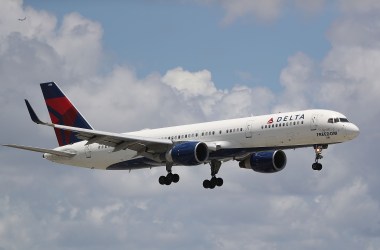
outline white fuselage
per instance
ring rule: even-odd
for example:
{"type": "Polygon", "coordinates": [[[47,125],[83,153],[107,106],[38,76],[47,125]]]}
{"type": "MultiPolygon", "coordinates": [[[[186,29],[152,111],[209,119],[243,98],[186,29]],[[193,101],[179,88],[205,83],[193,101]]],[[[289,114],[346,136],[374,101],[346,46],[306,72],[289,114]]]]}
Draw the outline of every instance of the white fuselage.
{"type": "MultiPolygon", "coordinates": [[[[206,143],[210,151],[210,157],[223,161],[237,158],[253,152],[292,148],[307,147],[315,145],[325,145],[339,143],[355,138],[359,132],[358,127],[347,121],[346,117],[338,112],[326,110],[305,110],[293,112],[274,114],[194,124],[130,132],[125,134],[153,138],[169,139],[176,143],[187,141],[198,141],[206,143]]],[[[83,141],[74,144],[56,148],[56,150],[76,153],[75,157],[69,158],[44,153],[45,158],[58,163],[88,168],[105,169],[112,165],[120,162],[133,161],[143,157],[132,150],[122,150],[114,152],[114,148],[95,143],[86,145],[87,141],[83,141]]],[[[164,164],[158,162],[157,164],[142,166],[137,166],[134,168],[147,168],[164,164]]]]}

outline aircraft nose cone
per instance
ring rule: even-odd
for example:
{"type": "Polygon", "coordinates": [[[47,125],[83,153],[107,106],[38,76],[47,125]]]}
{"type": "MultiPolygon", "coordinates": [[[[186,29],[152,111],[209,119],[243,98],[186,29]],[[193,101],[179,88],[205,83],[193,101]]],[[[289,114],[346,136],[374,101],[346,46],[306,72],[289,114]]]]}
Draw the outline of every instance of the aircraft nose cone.
{"type": "Polygon", "coordinates": [[[360,131],[358,127],[356,125],[352,124],[351,124],[348,129],[348,133],[351,139],[353,139],[357,137],[360,133],[360,131]]]}

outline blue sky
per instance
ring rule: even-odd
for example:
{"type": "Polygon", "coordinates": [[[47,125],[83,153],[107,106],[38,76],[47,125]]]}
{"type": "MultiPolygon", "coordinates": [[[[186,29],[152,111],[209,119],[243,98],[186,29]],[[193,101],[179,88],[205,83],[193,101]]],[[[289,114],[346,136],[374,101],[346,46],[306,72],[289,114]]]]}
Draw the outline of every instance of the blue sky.
{"type": "Polygon", "coordinates": [[[286,65],[289,57],[300,51],[315,59],[320,60],[330,47],[326,34],[332,21],[337,18],[338,14],[335,4],[329,4],[316,12],[304,13],[300,10],[289,7],[284,10],[278,18],[269,21],[257,20],[253,17],[243,17],[230,24],[223,24],[224,11],[221,7],[210,4],[182,3],[174,3],[166,1],[52,1],[30,0],[24,4],[52,12],[61,20],[64,15],[71,12],[77,12],[84,16],[101,24],[104,31],[103,42],[108,55],[106,62],[112,64],[117,63],[131,65],[141,77],[155,71],[163,73],[172,68],[180,66],[191,71],[206,69],[211,71],[214,82],[221,88],[227,88],[236,84],[257,85],[265,85],[276,91],[279,87],[279,74],[286,65]]]}

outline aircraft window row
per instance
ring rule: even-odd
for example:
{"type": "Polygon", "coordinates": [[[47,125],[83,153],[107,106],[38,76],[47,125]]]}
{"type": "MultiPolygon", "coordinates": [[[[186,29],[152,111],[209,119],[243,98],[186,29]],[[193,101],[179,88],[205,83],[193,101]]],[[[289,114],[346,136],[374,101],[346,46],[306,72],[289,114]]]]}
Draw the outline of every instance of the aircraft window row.
{"type": "Polygon", "coordinates": [[[102,145],[98,145],[98,149],[108,148],[110,146],[102,145]]]}
{"type": "Polygon", "coordinates": [[[262,125],[261,128],[263,129],[279,127],[285,127],[290,126],[301,125],[305,123],[302,121],[295,121],[293,122],[279,123],[266,125],[262,125]]]}
{"type": "Polygon", "coordinates": [[[171,140],[184,139],[198,137],[198,133],[191,133],[193,134],[189,134],[174,136],[162,137],[162,139],[167,139],[171,140]]]}
{"type": "MultiPolygon", "coordinates": [[[[193,134],[188,134],[175,136],[161,137],[163,139],[175,140],[180,139],[197,138],[198,136],[198,133],[191,133],[193,134]]],[[[202,132],[199,136],[211,136],[216,134],[216,132],[214,131],[205,131],[207,132],[202,132]]],[[[243,128],[237,128],[233,129],[228,129],[227,128],[226,133],[235,133],[241,131],[243,131],[243,128]]],[[[219,130],[219,134],[222,134],[222,130],[219,130]]]]}
{"type": "Polygon", "coordinates": [[[243,131],[243,128],[235,128],[237,129],[233,128],[235,129],[228,129],[227,128],[226,133],[233,133],[238,132],[241,131],[239,132],[243,131]]]}
{"type": "Polygon", "coordinates": [[[328,123],[335,123],[342,122],[346,123],[349,122],[347,118],[329,118],[328,121],[328,123]]]}

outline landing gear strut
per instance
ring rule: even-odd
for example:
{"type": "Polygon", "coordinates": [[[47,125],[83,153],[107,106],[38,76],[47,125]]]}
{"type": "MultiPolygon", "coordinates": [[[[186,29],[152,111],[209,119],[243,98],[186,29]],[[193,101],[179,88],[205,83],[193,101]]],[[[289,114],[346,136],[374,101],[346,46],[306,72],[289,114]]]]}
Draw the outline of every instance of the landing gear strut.
{"type": "Polygon", "coordinates": [[[219,187],[223,185],[223,179],[219,177],[220,178],[216,177],[217,172],[218,173],[222,163],[220,161],[216,160],[212,160],[210,163],[211,170],[211,174],[212,178],[209,180],[207,179],[203,181],[203,187],[207,189],[213,189],[217,186],[219,187]]]}
{"type": "Polygon", "coordinates": [[[315,152],[315,163],[312,164],[312,169],[315,170],[319,171],[322,170],[322,164],[318,162],[319,160],[323,158],[322,154],[322,150],[325,149],[327,149],[328,145],[316,145],[314,146],[315,152]]]}
{"type": "Polygon", "coordinates": [[[159,179],[159,183],[162,185],[170,185],[172,183],[176,183],[178,182],[180,178],[178,174],[173,174],[172,171],[172,164],[167,164],[166,167],[166,169],[168,173],[166,176],[160,176],[159,179]]]}

